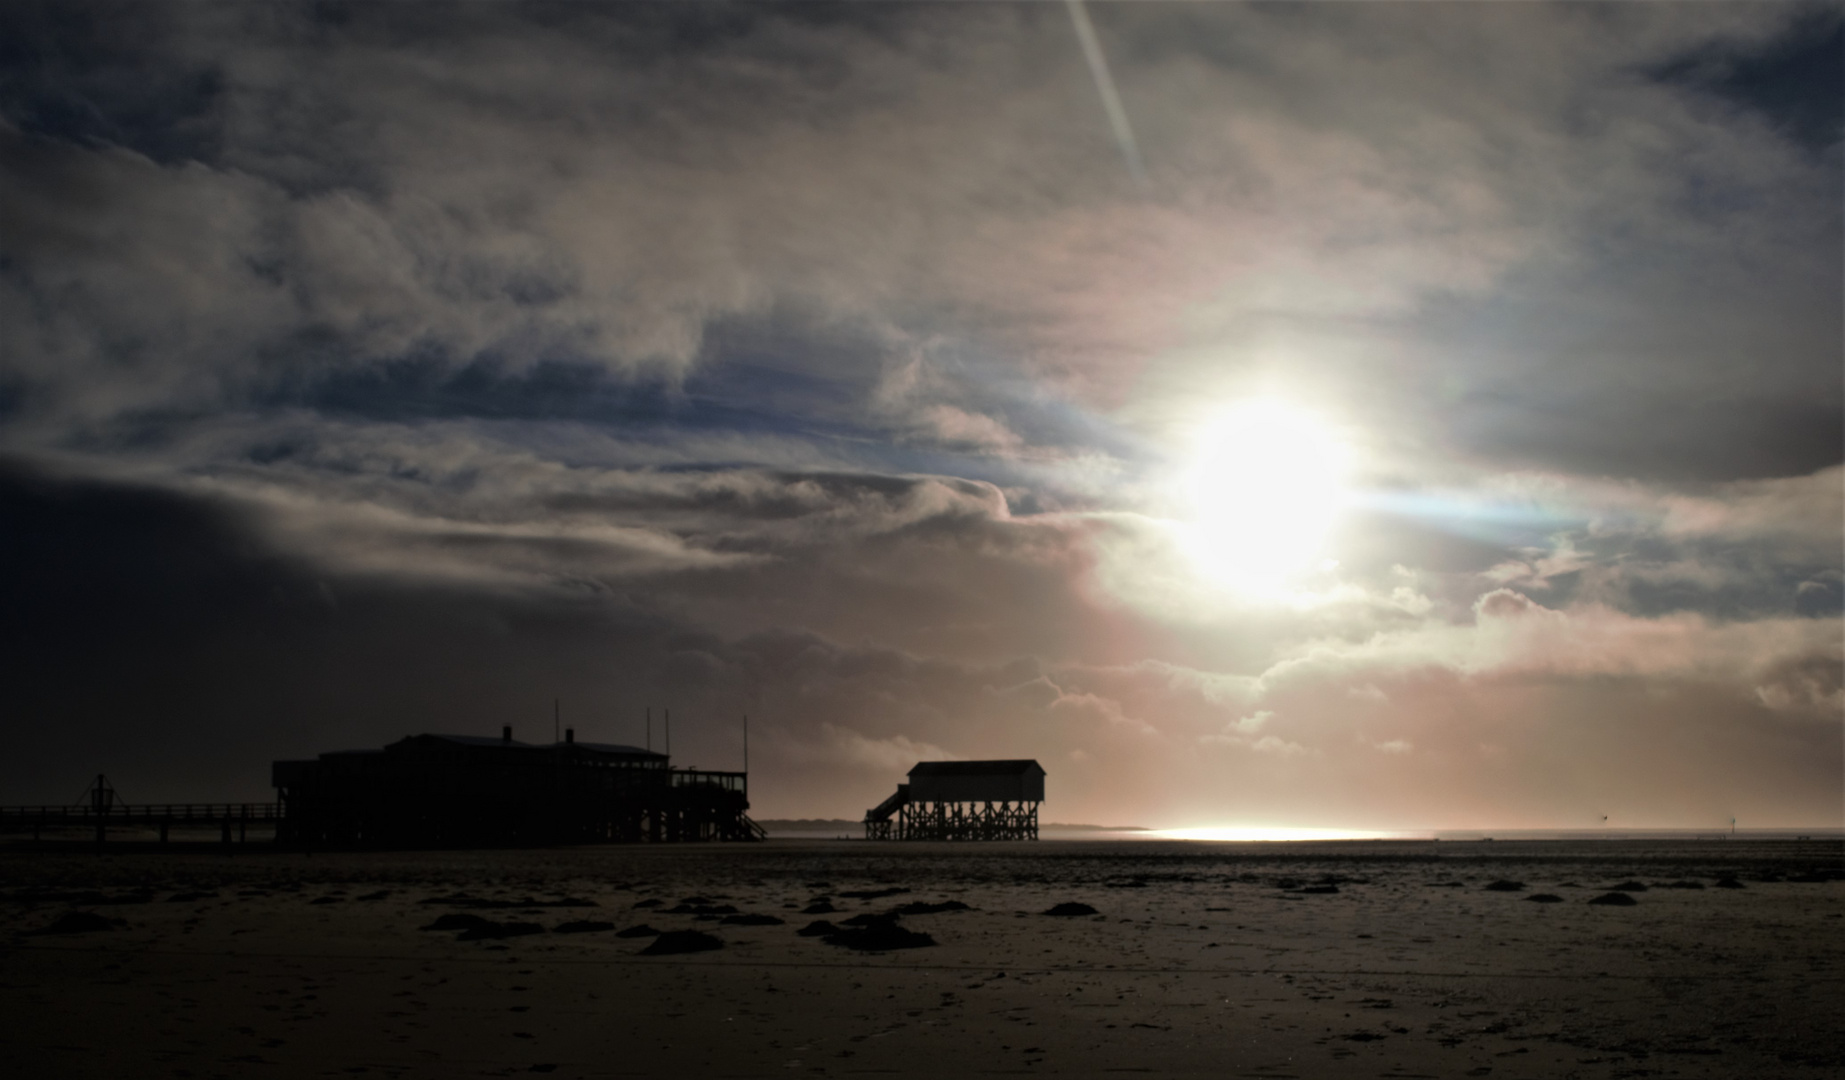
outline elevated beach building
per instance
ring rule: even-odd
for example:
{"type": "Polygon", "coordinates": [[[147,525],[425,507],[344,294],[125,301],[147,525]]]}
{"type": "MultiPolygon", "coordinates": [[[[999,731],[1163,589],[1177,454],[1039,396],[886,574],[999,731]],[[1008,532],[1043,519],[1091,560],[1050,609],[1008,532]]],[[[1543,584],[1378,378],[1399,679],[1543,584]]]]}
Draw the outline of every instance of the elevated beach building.
{"type": "Polygon", "coordinates": [[[278,842],[294,846],[468,847],[615,842],[667,842],[762,839],[765,833],[749,816],[747,773],[672,768],[666,755],[627,745],[578,742],[568,730],[563,741],[545,745],[515,741],[509,726],[497,738],[432,734],[413,735],[379,749],[324,753],[314,760],[274,761],[271,776],[279,798],[278,842]]]}
{"type": "Polygon", "coordinates": [[[1038,840],[1038,809],[1044,797],[1045,770],[1033,759],[975,761],[919,762],[893,795],[865,813],[866,839],[929,840],[1038,840]]]}

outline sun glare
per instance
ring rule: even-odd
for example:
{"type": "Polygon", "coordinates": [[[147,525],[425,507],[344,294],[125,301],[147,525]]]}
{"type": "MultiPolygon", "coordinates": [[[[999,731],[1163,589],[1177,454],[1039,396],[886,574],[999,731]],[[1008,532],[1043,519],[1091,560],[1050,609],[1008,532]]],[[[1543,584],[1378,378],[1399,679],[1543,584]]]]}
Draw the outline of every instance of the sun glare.
{"type": "Polygon", "coordinates": [[[1327,536],[1345,505],[1349,453],[1344,443],[1323,421],[1287,403],[1267,398],[1245,401],[1218,415],[1202,432],[1184,485],[1192,513],[1188,542],[1194,561],[1210,576],[1243,592],[1272,595],[1283,591],[1309,571],[1324,565],[1327,536]]]}

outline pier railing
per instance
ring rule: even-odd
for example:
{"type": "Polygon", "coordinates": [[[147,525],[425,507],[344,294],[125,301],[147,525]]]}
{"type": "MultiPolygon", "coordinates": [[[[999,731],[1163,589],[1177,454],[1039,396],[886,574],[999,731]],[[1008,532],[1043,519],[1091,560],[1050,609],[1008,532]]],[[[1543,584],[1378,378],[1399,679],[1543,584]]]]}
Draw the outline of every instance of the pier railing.
{"type": "Polygon", "coordinates": [[[110,800],[106,805],[86,804],[70,805],[0,806],[0,832],[20,833],[31,832],[37,840],[47,829],[90,828],[100,842],[110,827],[140,827],[156,829],[164,844],[172,827],[219,827],[222,842],[230,843],[234,829],[238,840],[246,840],[250,826],[276,826],[284,816],[281,803],[195,803],[127,804],[110,800]]]}

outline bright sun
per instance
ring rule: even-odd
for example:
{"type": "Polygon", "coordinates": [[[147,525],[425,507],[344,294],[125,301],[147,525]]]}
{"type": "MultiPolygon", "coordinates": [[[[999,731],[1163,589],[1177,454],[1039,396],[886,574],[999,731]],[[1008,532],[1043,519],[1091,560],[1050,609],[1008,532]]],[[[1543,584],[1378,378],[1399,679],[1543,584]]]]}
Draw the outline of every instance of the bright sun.
{"type": "Polygon", "coordinates": [[[1192,510],[1188,542],[1193,558],[1209,575],[1245,593],[1279,595],[1306,572],[1324,565],[1327,537],[1345,504],[1349,452],[1347,446],[1322,420],[1285,402],[1264,398],[1244,401],[1217,415],[1202,431],[1184,487],[1192,510]]]}

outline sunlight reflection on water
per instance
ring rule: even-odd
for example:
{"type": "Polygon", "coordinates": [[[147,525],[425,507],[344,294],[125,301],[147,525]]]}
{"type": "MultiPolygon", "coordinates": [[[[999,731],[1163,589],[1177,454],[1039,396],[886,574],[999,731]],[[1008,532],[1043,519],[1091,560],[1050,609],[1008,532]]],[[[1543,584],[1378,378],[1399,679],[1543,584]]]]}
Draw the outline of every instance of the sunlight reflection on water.
{"type": "Polygon", "coordinates": [[[1163,839],[1219,841],[1240,841],[1391,840],[1430,839],[1434,834],[1425,832],[1401,832],[1319,828],[1300,828],[1261,826],[1211,826],[1149,831],[1148,836],[1163,839]]]}

